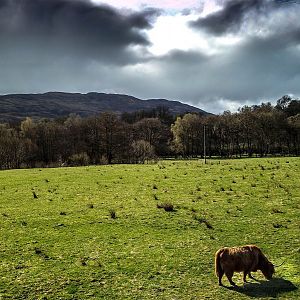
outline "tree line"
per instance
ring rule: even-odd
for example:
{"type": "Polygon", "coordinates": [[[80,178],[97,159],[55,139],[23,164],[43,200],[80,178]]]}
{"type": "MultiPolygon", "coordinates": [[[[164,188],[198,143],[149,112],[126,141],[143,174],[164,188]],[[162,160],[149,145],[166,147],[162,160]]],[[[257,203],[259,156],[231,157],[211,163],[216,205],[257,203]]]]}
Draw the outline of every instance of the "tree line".
{"type": "Polygon", "coordinates": [[[93,164],[132,163],[143,163],[148,160],[154,160],[161,157],[204,157],[204,130],[205,136],[206,153],[208,157],[231,157],[279,155],[300,155],[300,101],[284,95],[274,107],[269,103],[242,107],[235,114],[227,111],[219,115],[202,115],[189,113],[182,116],[173,117],[167,109],[162,107],[149,111],[144,111],[124,114],[120,116],[109,112],[85,118],[73,114],[65,118],[59,118],[54,120],[44,119],[33,119],[29,117],[17,124],[0,123],[0,169],[35,167],[75,166],[93,164]]]}

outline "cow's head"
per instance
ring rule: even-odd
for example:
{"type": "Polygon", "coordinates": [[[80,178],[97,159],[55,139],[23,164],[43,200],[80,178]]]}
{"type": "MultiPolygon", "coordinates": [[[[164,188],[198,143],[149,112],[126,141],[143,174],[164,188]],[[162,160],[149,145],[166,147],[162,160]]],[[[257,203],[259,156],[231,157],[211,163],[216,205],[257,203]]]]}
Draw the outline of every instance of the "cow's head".
{"type": "Polygon", "coordinates": [[[266,279],[270,280],[275,272],[275,270],[274,266],[271,262],[267,262],[263,264],[261,270],[266,279]]]}

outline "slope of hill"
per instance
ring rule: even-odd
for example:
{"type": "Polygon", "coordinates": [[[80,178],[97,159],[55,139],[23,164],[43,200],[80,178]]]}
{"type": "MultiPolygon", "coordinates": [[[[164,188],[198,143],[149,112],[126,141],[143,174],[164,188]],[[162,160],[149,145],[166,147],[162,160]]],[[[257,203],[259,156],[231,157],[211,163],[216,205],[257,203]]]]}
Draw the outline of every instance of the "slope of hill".
{"type": "Polygon", "coordinates": [[[68,115],[74,113],[84,116],[94,115],[101,112],[110,111],[119,114],[126,112],[132,112],[140,110],[150,110],[160,106],[168,108],[170,113],[174,115],[182,114],[188,112],[194,112],[207,114],[207,112],[195,107],[176,101],[172,101],[164,99],[156,99],[142,100],[129,95],[99,93],[93,92],[85,94],[77,93],[50,92],[42,94],[13,94],[0,96],[0,120],[16,120],[23,119],[28,116],[35,118],[54,118],[68,115]]]}

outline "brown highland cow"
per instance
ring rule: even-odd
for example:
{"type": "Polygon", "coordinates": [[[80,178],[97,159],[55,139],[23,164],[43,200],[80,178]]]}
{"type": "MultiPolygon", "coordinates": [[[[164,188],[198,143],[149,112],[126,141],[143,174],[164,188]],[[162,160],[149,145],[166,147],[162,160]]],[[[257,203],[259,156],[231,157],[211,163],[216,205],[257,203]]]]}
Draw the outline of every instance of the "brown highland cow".
{"type": "Polygon", "coordinates": [[[261,270],[264,276],[269,280],[271,279],[275,271],[274,266],[266,257],[258,247],[254,245],[245,245],[247,246],[235,247],[228,247],[222,248],[217,251],[215,255],[215,271],[217,276],[219,280],[219,285],[222,285],[222,278],[225,273],[231,285],[236,285],[232,280],[233,272],[243,272],[243,281],[246,282],[246,276],[249,275],[249,277],[253,279],[253,278],[250,272],[254,271],[261,270]]]}

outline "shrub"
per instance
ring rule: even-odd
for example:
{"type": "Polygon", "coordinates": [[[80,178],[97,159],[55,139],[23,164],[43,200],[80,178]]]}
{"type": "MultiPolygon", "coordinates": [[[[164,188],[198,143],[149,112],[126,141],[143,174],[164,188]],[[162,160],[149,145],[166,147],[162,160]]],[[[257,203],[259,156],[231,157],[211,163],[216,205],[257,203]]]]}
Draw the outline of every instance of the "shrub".
{"type": "Polygon", "coordinates": [[[74,154],[69,157],[67,162],[69,166],[81,166],[88,165],[90,161],[90,159],[87,153],[85,152],[81,152],[83,153],[75,154],[74,154]]]}
{"type": "Polygon", "coordinates": [[[166,203],[157,204],[157,208],[162,208],[166,211],[170,212],[174,211],[174,207],[172,203],[168,202],[164,202],[166,203]]]}
{"type": "Polygon", "coordinates": [[[213,226],[203,217],[197,216],[199,215],[194,214],[194,219],[198,221],[200,224],[204,223],[208,229],[213,229],[213,226]]]}
{"type": "Polygon", "coordinates": [[[283,211],[276,209],[278,208],[273,208],[272,211],[274,213],[283,213],[283,211]]]}
{"type": "Polygon", "coordinates": [[[279,223],[275,223],[274,222],[273,227],[277,229],[280,228],[287,228],[287,226],[285,225],[283,225],[279,223]]]}
{"type": "Polygon", "coordinates": [[[116,213],[117,212],[113,209],[109,209],[109,212],[112,219],[116,219],[117,218],[116,213]]]}
{"type": "Polygon", "coordinates": [[[40,256],[41,257],[45,259],[49,259],[49,257],[44,251],[37,247],[35,247],[34,250],[35,254],[40,256]]]}

